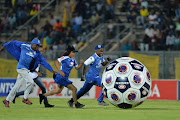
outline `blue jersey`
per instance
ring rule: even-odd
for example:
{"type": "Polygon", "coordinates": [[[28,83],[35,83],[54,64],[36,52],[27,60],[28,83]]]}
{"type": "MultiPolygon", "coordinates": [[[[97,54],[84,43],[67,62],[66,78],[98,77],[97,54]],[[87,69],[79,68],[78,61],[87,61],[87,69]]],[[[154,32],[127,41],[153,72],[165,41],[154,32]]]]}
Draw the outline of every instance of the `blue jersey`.
{"type": "Polygon", "coordinates": [[[84,62],[84,65],[87,65],[85,66],[89,65],[89,69],[87,73],[86,72],[86,76],[99,76],[99,75],[101,68],[102,64],[105,60],[104,61],[103,56],[101,57],[99,57],[96,53],[93,55],[84,62]]]}
{"type": "MultiPolygon", "coordinates": [[[[19,62],[20,62],[21,50],[23,49],[21,49],[23,44],[30,46],[30,44],[26,44],[22,42],[18,41],[10,41],[12,42],[8,42],[3,45],[6,49],[8,52],[9,53],[19,62]]],[[[41,53],[37,50],[36,52],[36,56],[35,58],[37,59],[33,59],[30,64],[30,66],[26,65],[26,66],[30,67],[29,70],[33,69],[32,71],[36,69],[39,63],[40,64],[44,66],[42,67],[44,67],[50,71],[51,71],[53,70],[51,66],[49,64],[44,58],[41,53]],[[34,62],[34,64],[31,63],[34,62]]],[[[21,63],[22,65],[22,60],[21,63]]]]}
{"type": "Polygon", "coordinates": [[[74,58],[70,58],[69,56],[61,56],[63,57],[56,59],[60,62],[58,63],[61,63],[61,69],[60,67],[61,71],[63,71],[65,73],[65,77],[69,77],[70,72],[73,67],[77,67],[78,65],[75,60],[74,58]]]}
{"type": "Polygon", "coordinates": [[[36,56],[36,51],[35,51],[31,49],[31,45],[29,44],[21,44],[21,48],[20,46],[21,50],[21,52],[18,64],[16,68],[19,69],[23,68],[28,69],[29,69],[29,65],[30,66],[32,61],[35,60],[36,56]]]}

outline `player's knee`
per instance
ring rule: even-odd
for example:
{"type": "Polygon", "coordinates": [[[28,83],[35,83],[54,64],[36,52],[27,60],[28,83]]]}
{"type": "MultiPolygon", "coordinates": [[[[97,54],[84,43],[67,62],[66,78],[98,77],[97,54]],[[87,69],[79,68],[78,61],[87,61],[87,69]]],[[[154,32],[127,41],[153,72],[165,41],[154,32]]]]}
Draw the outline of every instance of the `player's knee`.
{"type": "Polygon", "coordinates": [[[72,91],[77,92],[77,88],[75,86],[72,90],[72,91]]]}

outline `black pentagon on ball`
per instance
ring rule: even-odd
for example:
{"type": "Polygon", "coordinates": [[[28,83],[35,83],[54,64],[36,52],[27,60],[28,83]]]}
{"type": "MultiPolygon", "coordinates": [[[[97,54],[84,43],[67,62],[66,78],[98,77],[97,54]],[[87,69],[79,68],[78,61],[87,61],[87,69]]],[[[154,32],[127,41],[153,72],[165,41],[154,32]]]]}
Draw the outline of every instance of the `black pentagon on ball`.
{"type": "Polygon", "coordinates": [[[106,68],[105,71],[109,71],[113,69],[116,65],[118,62],[115,60],[110,63],[109,64],[106,68]]]}
{"type": "Polygon", "coordinates": [[[119,109],[120,108],[127,109],[132,108],[132,105],[130,104],[124,103],[120,103],[122,104],[118,104],[119,109]]]}

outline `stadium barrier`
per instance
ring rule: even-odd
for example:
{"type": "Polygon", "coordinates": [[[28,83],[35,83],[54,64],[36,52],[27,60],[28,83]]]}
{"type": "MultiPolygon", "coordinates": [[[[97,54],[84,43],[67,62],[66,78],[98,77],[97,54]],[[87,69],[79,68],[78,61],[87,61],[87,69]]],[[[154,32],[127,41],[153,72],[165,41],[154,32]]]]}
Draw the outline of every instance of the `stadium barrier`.
{"type": "MultiPolygon", "coordinates": [[[[180,100],[180,81],[176,80],[154,80],[152,81],[151,92],[148,98],[150,100],[180,100]]],[[[0,97],[6,97],[14,85],[16,80],[17,79],[7,79],[9,78],[3,79],[4,78],[0,79],[0,97]]],[[[81,98],[88,99],[94,99],[99,97],[101,88],[96,86],[97,87],[93,86],[91,90],[81,98]]],[[[52,78],[42,78],[42,80],[47,90],[48,91],[52,89],[55,89],[57,86],[52,78]]],[[[65,87],[61,94],[53,95],[54,96],[49,96],[49,98],[71,98],[71,91],[66,88],[65,87]]],[[[84,82],[85,81],[80,81],[80,79],[76,78],[70,78],[70,79],[77,88],[78,90],[83,86],[84,82]]],[[[29,97],[32,98],[38,98],[38,94],[42,91],[40,89],[36,84],[32,92],[29,97]]],[[[24,85],[23,84],[19,91],[24,90],[24,85]]]]}

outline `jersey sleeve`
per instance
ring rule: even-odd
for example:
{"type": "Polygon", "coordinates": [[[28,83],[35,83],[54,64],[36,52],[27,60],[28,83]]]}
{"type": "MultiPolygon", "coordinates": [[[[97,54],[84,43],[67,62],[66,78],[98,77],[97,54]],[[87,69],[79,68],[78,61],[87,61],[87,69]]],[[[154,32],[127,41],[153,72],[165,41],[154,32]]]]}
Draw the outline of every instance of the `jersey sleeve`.
{"type": "Polygon", "coordinates": [[[75,59],[74,62],[74,66],[75,68],[79,66],[78,65],[75,59]]]}
{"type": "Polygon", "coordinates": [[[57,59],[60,64],[64,59],[64,56],[61,57],[57,59]]]}
{"type": "Polygon", "coordinates": [[[105,62],[105,59],[103,57],[103,62],[105,62]]]}
{"type": "Polygon", "coordinates": [[[93,63],[95,60],[96,59],[92,56],[88,58],[84,63],[85,67],[86,66],[93,63]]]}

